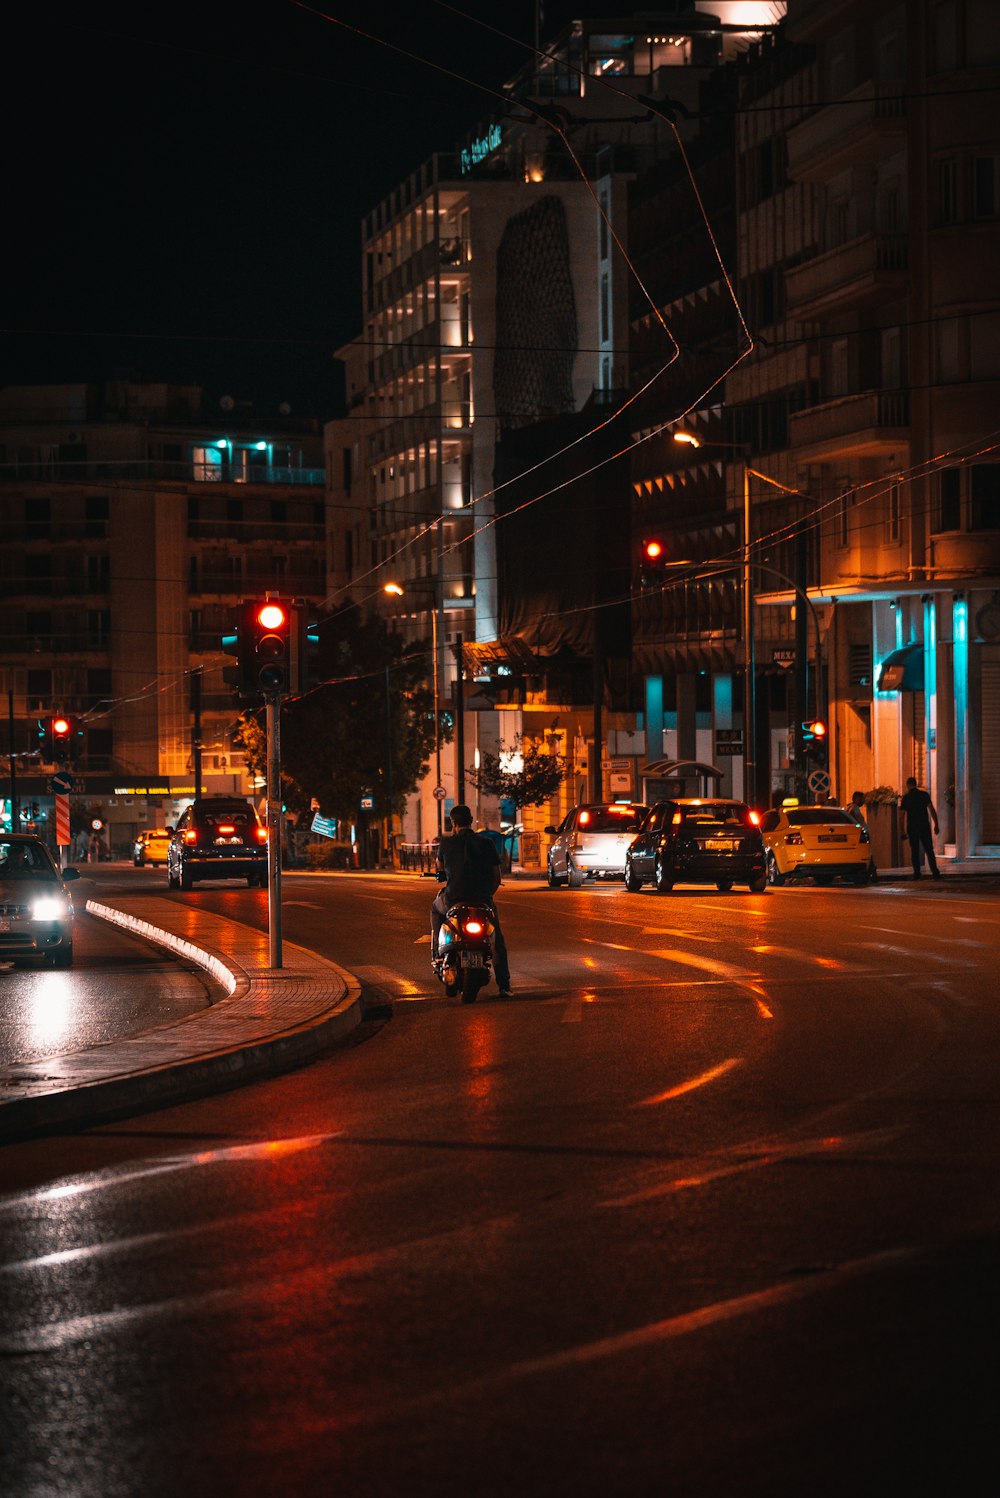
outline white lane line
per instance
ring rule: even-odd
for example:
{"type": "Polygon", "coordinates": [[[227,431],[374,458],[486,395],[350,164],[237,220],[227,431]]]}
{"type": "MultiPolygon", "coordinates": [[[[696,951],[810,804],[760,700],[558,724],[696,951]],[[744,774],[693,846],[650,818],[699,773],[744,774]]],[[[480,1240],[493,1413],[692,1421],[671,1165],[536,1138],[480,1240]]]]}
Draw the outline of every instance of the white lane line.
{"type": "Polygon", "coordinates": [[[758,976],[746,968],[678,949],[667,948],[654,950],[646,955],[693,967],[716,976],[736,980],[747,980],[758,976]]]}
{"type": "Polygon", "coordinates": [[[842,1155],[846,1149],[871,1149],[893,1141],[906,1131],[902,1125],[846,1135],[800,1140],[779,1140],[762,1143],[749,1157],[724,1160],[720,1165],[708,1165],[685,1176],[673,1176],[623,1196],[602,1201],[596,1205],[606,1208],[621,1208],[642,1204],[662,1196],[698,1188],[721,1180],[813,1155],[842,1155]]]}
{"type": "Polygon", "coordinates": [[[864,948],[909,957],[919,964],[927,962],[952,966],[959,966],[964,969],[972,969],[977,965],[973,962],[961,962],[956,964],[956,960],[947,954],[937,954],[928,952],[922,948],[918,949],[914,946],[905,946],[879,942],[863,942],[856,944],[864,948]]]}
{"type": "Polygon", "coordinates": [[[282,908],[298,907],[319,910],[325,908],[317,902],[301,900],[293,900],[281,899],[282,908]]]}
{"type": "MultiPolygon", "coordinates": [[[[957,938],[947,935],[943,935],[930,931],[920,931],[920,940],[935,940],[950,946],[960,946],[970,948],[981,949],[991,945],[971,938],[957,938]]],[[[864,925],[854,928],[858,930],[907,937],[911,937],[912,933],[906,930],[897,928],[888,928],[870,925],[864,925]]]]}
{"type": "Polygon", "coordinates": [[[641,935],[667,935],[693,941],[700,941],[715,945],[719,943],[720,938],[713,936],[702,935],[684,929],[658,926],[649,926],[641,928],[641,935]]]}
{"type": "Polygon", "coordinates": [[[699,1075],[691,1078],[664,1091],[641,1100],[632,1106],[639,1107],[653,1106],[669,1101],[705,1086],[725,1075],[734,1068],[742,1064],[742,1058],[730,1058],[699,1075]]]}
{"type": "Polygon", "coordinates": [[[240,1145],[201,1149],[184,1155],[172,1156],[153,1161],[143,1167],[109,1171],[69,1181],[39,1190],[0,1199],[0,1213],[8,1213],[25,1207],[65,1201],[102,1190],[114,1189],[141,1179],[202,1166],[236,1163],[248,1160],[272,1164],[291,1154],[318,1147],[330,1140],[341,1137],[344,1130],[292,1138],[271,1138],[240,1145]]]}

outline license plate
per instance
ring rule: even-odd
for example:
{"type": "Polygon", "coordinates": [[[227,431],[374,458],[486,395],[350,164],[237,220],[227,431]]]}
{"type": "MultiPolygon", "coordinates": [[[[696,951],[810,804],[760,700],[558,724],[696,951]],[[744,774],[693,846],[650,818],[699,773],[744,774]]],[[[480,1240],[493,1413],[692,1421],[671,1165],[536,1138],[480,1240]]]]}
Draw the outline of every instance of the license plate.
{"type": "Polygon", "coordinates": [[[817,841],[822,844],[833,844],[831,843],[845,844],[848,840],[846,834],[820,834],[817,841]]]}
{"type": "Polygon", "coordinates": [[[477,951],[464,951],[460,954],[461,964],[462,968],[482,968],[484,964],[484,958],[482,953],[477,951]]]}
{"type": "Polygon", "coordinates": [[[0,932],[9,932],[12,928],[12,922],[10,918],[5,916],[0,916],[0,932]]]}
{"type": "Polygon", "coordinates": [[[726,839],[707,839],[704,846],[709,850],[714,851],[736,851],[739,845],[737,841],[726,839]]]}

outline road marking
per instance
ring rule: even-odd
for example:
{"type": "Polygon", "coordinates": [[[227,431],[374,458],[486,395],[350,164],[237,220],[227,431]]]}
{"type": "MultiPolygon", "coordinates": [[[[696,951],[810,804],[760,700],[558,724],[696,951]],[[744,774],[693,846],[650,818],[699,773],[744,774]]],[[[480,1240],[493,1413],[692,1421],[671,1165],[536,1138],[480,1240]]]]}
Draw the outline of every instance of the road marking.
{"type": "MultiPolygon", "coordinates": [[[[871,1147],[891,1142],[906,1131],[902,1125],[857,1133],[853,1135],[827,1136],[809,1140],[787,1140],[765,1141],[748,1157],[730,1159],[687,1176],[675,1177],[655,1182],[649,1186],[624,1196],[599,1202],[600,1207],[619,1208],[643,1204],[658,1197],[711,1184],[719,1180],[783,1163],[787,1160],[816,1155],[830,1155],[848,1148],[871,1147]]],[[[739,1146],[728,1154],[739,1154],[739,1146]]]]}
{"type": "Polygon", "coordinates": [[[330,1140],[342,1137],[344,1130],[327,1133],[295,1137],[257,1140],[246,1144],[202,1149],[183,1155],[165,1157],[138,1168],[115,1169],[0,1200],[0,1212],[8,1212],[36,1203],[60,1202],[174,1171],[184,1170],[206,1165],[237,1163],[247,1160],[269,1163],[284,1159],[287,1155],[318,1147],[330,1140]]]}
{"type": "Polygon", "coordinates": [[[742,1058],[730,1058],[701,1074],[664,1091],[641,1100],[632,1106],[641,1107],[652,1106],[681,1096],[713,1082],[742,1063],[742,1058]]]}
{"type": "Polygon", "coordinates": [[[666,935],[694,941],[699,941],[717,945],[720,939],[716,937],[703,935],[682,929],[656,926],[641,927],[641,935],[666,935]]]}
{"type": "Polygon", "coordinates": [[[717,976],[737,980],[748,980],[756,975],[745,968],[696,954],[684,952],[679,949],[658,949],[649,953],[650,956],[694,967],[717,976]]]}
{"type": "Polygon", "coordinates": [[[431,944],[431,935],[429,932],[423,934],[414,940],[414,944],[431,944]]]}
{"type": "Polygon", "coordinates": [[[296,900],[288,900],[282,899],[282,908],[296,907],[307,908],[318,910],[325,908],[316,902],[296,900]]]}

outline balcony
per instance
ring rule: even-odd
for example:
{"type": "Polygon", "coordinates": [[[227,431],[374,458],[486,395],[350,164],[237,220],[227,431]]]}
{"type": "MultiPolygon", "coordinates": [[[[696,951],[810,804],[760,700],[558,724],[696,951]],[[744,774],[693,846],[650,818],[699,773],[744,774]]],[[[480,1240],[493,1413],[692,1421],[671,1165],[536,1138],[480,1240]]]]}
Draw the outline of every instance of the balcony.
{"type": "Polygon", "coordinates": [[[819,462],[857,456],[885,456],[904,453],[909,445],[908,392],[901,390],[888,391],[870,391],[844,396],[793,414],[789,417],[789,445],[795,449],[800,462],[819,462]]]}
{"type": "Polygon", "coordinates": [[[995,531],[949,532],[932,536],[932,565],[935,578],[965,578],[977,576],[996,576],[1000,570],[1000,532],[995,531]]]}
{"type": "Polygon", "coordinates": [[[908,242],[904,236],[868,234],[822,254],[787,272],[785,282],[789,316],[804,321],[820,321],[872,302],[895,299],[905,294],[908,288],[908,242]]]}
{"type": "Polygon", "coordinates": [[[820,109],[789,130],[787,136],[789,175],[799,181],[825,181],[844,170],[863,167],[884,156],[906,138],[905,101],[901,92],[877,93],[874,83],[869,80],[845,96],[844,101],[820,109]]]}

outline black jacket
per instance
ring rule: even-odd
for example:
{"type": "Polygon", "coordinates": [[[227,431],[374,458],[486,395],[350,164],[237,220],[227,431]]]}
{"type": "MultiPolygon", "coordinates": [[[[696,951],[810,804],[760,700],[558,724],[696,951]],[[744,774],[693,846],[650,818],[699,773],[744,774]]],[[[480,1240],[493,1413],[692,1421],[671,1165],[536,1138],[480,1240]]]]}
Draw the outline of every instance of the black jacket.
{"type": "Polygon", "coordinates": [[[462,828],[442,839],[438,851],[439,876],[444,878],[446,886],[446,898],[449,904],[462,901],[492,903],[494,894],[501,881],[501,872],[498,854],[494,842],[468,828],[462,828]]]}

